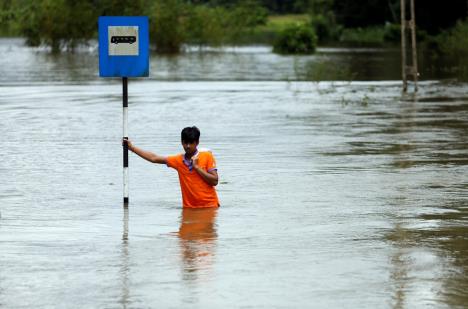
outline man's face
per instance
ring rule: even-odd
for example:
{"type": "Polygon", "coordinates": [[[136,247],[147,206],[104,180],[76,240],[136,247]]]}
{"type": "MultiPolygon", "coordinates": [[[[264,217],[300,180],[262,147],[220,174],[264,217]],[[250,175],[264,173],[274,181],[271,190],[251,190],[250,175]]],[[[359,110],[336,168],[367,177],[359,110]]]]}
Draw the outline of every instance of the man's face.
{"type": "Polygon", "coordinates": [[[187,155],[193,155],[195,152],[197,148],[198,144],[198,142],[188,142],[182,141],[182,145],[187,155]]]}

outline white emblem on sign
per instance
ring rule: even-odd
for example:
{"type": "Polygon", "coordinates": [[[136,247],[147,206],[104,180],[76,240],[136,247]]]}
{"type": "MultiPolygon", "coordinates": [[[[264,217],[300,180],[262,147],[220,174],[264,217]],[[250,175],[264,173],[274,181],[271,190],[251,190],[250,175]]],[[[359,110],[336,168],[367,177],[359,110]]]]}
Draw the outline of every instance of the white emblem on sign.
{"type": "Polygon", "coordinates": [[[138,56],[139,54],[138,26],[108,26],[108,51],[110,56],[138,56]]]}

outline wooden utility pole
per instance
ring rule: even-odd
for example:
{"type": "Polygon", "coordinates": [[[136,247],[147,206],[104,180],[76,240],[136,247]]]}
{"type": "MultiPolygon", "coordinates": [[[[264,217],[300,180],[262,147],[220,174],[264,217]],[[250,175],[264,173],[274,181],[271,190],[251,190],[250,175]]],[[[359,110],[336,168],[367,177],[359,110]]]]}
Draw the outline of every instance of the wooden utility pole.
{"type": "Polygon", "coordinates": [[[407,92],[408,76],[413,76],[414,86],[414,91],[417,92],[418,88],[417,84],[419,75],[418,71],[417,60],[416,35],[415,9],[414,0],[410,0],[410,18],[411,19],[407,20],[406,15],[406,8],[407,0],[401,0],[401,40],[402,62],[402,68],[403,90],[405,92],[407,92]],[[406,45],[407,41],[406,30],[409,29],[411,33],[411,56],[412,60],[411,65],[407,65],[407,52],[406,45]]]}

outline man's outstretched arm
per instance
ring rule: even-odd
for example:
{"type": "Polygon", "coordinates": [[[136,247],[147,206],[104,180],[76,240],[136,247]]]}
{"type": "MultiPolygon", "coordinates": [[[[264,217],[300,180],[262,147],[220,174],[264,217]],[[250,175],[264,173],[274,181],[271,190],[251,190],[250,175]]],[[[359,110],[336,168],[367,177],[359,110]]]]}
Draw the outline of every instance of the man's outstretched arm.
{"type": "Polygon", "coordinates": [[[128,146],[128,149],[147,161],[154,163],[163,164],[167,164],[167,158],[163,156],[161,156],[149,151],[146,151],[133,145],[131,141],[129,140],[124,140],[123,143],[127,142],[128,146]]]}

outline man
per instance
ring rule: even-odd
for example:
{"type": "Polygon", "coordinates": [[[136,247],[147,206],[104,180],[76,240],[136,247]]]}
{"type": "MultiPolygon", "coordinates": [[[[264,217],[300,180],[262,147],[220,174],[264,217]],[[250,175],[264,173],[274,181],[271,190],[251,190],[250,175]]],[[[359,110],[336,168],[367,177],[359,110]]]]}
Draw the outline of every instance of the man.
{"type": "Polygon", "coordinates": [[[199,144],[200,132],[198,128],[194,126],[184,128],[181,133],[181,142],[184,149],[185,153],[166,157],[144,150],[133,145],[130,140],[123,141],[128,143],[128,149],[144,159],[153,163],[164,164],[177,170],[182,193],[183,208],[196,208],[219,207],[219,202],[216,191],[214,187],[218,184],[218,177],[216,163],[211,151],[207,150],[197,149],[199,144]]]}

